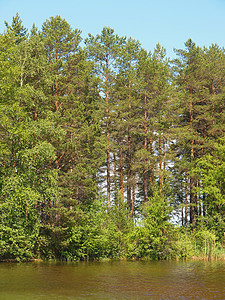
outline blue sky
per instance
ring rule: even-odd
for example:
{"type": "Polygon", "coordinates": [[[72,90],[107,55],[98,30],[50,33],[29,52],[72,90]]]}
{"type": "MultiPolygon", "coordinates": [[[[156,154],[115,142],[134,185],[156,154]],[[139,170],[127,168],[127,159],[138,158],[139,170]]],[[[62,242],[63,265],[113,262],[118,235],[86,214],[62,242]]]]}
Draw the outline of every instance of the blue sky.
{"type": "Polygon", "coordinates": [[[139,40],[144,48],[152,52],[155,46],[158,42],[166,48],[168,57],[175,58],[173,48],[184,48],[185,41],[190,38],[200,46],[208,46],[216,42],[220,47],[225,47],[225,0],[120,0],[40,0],[36,1],[26,0],[0,0],[0,32],[4,32],[4,20],[11,24],[12,17],[18,12],[25,26],[30,29],[34,21],[40,30],[44,21],[50,17],[59,14],[74,28],[78,28],[82,30],[82,36],[85,38],[89,32],[94,35],[99,34],[104,26],[109,26],[114,28],[115,32],[121,36],[124,35],[139,40]]]}

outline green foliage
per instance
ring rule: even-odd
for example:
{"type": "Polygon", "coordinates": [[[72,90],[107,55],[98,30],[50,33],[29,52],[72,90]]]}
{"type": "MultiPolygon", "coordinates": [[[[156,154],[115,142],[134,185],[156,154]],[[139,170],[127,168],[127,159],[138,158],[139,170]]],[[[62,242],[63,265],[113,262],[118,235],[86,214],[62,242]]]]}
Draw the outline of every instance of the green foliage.
{"type": "Polygon", "coordinates": [[[9,259],[13,258],[20,259],[27,259],[32,258],[35,254],[36,248],[36,244],[38,240],[39,230],[39,218],[35,206],[40,199],[40,195],[29,187],[24,186],[23,178],[18,175],[13,175],[15,176],[8,177],[3,184],[0,201],[0,225],[1,223],[0,236],[1,249],[0,258],[3,259],[9,259]]]}
{"type": "Polygon", "coordinates": [[[170,209],[168,205],[163,197],[156,193],[150,198],[148,202],[143,205],[141,218],[143,220],[140,225],[135,227],[128,238],[128,257],[135,257],[139,258],[144,257],[149,257],[153,259],[158,259],[167,257],[169,246],[169,242],[168,237],[171,230],[171,224],[168,222],[170,217],[169,218],[170,209]]]}
{"type": "Polygon", "coordinates": [[[125,237],[132,225],[132,220],[129,216],[126,206],[123,205],[118,208],[113,206],[107,214],[107,208],[104,201],[96,200],[90,208],[81,219],[71,230],[72,234],[69,240],[70,255],[75,259],[89,259],[114,258],[118,259],[125,256],[125,237]]]}
{"type": "Polygon", "coordinates": [[[15,98],[16,90],[16,79],[18,75],[19,70],[16,64],[16,47],[14,43],[13,44],[13,39],[8,35],[0,35],[0,105],[3,106],[7,104],[15,101],[14,96],[15,98]]]}
{"type": "Polygon", "coordinates": [[[172,241],[170,253],[171,257],[181,258],[179,259],[196,257],[199,258],[213,258],[220,257],[220,255],[223,251],[223,245],[219,242],[214,230],[213,229],[209,229],[202,224],[193,230],[188,229],[176,228],[173,232],[171,236],[172,241]]]}
{"type": "Polygon", "coordinates": [[[175,228],[170,238],[171,238],[171,242],[172,246],[170,252],[170,257],[175,258],[185,259],[190,258],[194,256],[198,256],[196,254],[195,239],[191,234],[191,233],[188,229],[180,228],[175,228]]]}
{"type": "Polygon", "coordinates": [[[22,25],[22,21],[17,11],[15,18],[14,16],[12,20],[11,27],[5,20],[5,24],[7,29],[7,35],[8,33],[11,37],[16,38],[15,43],[18,44],[25,39],[26,39],[27,33],[28,30],[22,25]]]}
{"type": "Polygon", "coordinates": [[[203,184],[203,189],[204,193],[208,195],[208,205],[209,209],[217,205],[224,206],[225,202],[225,181],[224,177],[225,171],[225,138],[218,140],[218,143],[214,144],[214,152],[211,154],[207,154],[200,159],[198,161],[196,172],[201,175],[201,179],[203,184]]]}
{"type": "Polygon", "coordinates": [[[225,180],[224,112],[225,84],[225,50],[216,45],[201,49],[190,38],[185,44],[185,50],[177,50],[178,58],[170,64],[166,56],[165,49],[158,44],[152,54],[143,49],[138,41],[115,34],[113,29],[106,27],[94,37],[90,33],[85,42],[85,47],[81,47],[81,31],[73,28],[58,15],[45,21],[40,32],[34,25],[29,34],[17,13],[10,26],[6,21],[6,32],[0,35],[0,259],[26,260],[38,257],[46,259],[54,258],[64,260],[83,260],[109,258],[116,259],[143,259],[188,258],[194,256],[211,257],[223,252],[225,220],[225,180]],[[174,210],[178,213],[176,220],[181,228],[174,226],[175,219],[171,217],[174,210]],[[107,192],[107,199],[101,196],[107,192]]]}

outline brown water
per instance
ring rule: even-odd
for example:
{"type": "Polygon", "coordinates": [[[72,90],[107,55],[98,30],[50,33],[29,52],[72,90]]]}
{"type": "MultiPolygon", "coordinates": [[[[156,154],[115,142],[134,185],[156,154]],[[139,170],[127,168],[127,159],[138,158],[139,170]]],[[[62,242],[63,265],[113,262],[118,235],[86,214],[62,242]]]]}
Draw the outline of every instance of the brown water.
{"type": "Polygon", "coordinates": [[[3,300],[24,300],[41,299],[45,300],[52,299],[221,299],[225,299],[225,262],[198,262],[194,261],[184,262],[136,262],[105,262],[83,263],[28,263],[24,264],[8,263],[0,263],[0,299],[3,300]]]}

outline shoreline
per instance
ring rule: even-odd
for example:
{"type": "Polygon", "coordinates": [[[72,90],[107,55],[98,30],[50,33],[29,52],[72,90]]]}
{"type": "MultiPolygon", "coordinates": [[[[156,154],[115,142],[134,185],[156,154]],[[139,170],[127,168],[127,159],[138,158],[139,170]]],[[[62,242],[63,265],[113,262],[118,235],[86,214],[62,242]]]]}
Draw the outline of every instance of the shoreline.
{"type": "Polygon", "coordinates": [[[75,262],[73,263],[84,262],[100,262],[127,261],[127,262],[131,261],[135,262],[136,261],[140,261],[144,262],[151,261],[157,262],[168,261],[178,261],[176,262],[183,261],[202,261],[206,262],[206,261],[210,262],[217,261],[225,261],[225,254],[221,256],[207,256],[209,257],[201,256],[195,256],[183,258],[176,257],[156,260],[149,257],[137,258],[126,259],[126,258],[119,259],[111,258],[91,259],[85,260],[72,260],[46,259],[48,260],[42,259],[36,259],[34,258],[26,260],[8,259],[0,259],[0,264],[3,263],[32,263],[32,262],[36,263],[40,263],[44,262],[48,263],[53,262],[64,263],[68,263],[75,262]]]}

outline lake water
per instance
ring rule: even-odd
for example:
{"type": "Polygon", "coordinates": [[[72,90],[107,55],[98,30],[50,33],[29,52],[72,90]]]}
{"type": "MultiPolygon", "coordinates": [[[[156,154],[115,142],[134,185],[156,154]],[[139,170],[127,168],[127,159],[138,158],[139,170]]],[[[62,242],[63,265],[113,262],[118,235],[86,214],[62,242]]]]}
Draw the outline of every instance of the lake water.
{"type": "Polygon", "coordinates": [[[120,262],[62,263],[26,263],[22,264],[12,263],[0,263],[0,299],[3,300],[24,300],[41,299],[45,300],[52,299],[221,299],[225,299],[225,261],[219,261],[208,262],[198,261],[179,262],[173,261],[147,262],[132,261],[127,262],[120,262]]]}

